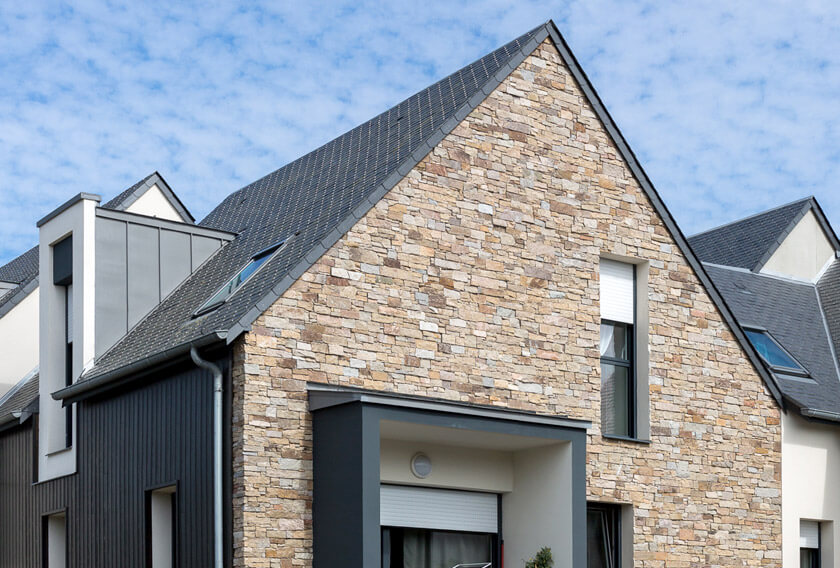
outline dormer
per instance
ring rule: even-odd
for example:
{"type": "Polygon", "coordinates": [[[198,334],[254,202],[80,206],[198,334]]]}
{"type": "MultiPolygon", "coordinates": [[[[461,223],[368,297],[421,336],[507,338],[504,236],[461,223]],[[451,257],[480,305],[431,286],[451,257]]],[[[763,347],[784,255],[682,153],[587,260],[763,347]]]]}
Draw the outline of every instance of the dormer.
{"type": "Polygon", "coordinates": [[[40,321],[39,353],[40,375],[39,479],[44,480],[75,472],[75,404],[64,408],[51,397],[52,393],[76,382],[99,357],[112,347],[198,267],[234,236],[230,233],[196,226],[191,216],[158,174],[153,174],[107,203],[112,207],[99,206],[100,196],[84,193],[78,195],[39,221],[40,321]]]}
{"type": "Polygon", "coordinates": [[[812,209],[808,209],[790,228],[760,268],[761,273],[811,282],[816,282],[820,276],[835,258],[835,248],[832,244],[828,235],[812,209]]]}

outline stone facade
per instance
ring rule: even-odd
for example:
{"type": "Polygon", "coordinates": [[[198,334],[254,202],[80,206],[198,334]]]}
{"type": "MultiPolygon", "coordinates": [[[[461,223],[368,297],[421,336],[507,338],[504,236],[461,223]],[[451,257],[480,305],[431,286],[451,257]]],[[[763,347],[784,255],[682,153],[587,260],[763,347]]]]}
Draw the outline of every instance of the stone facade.
{"type": "Polygon", "coordinates": [[[283,567],[311,565],[312,436],[305,386],[308,380],[570,416],[594,422],[588,438],[588,493],[590,500],[634,504],[634,565],[650,567],[781,566],[780,412],[659,217],[630,172],[549,40],[544,43],[259,319],[234,347],[234,534],[236,566],[283,567]],[[651,442],[647,444],[606,440],[600,434],[599,301],[598,260],[605,252],[649,261],[650,375],[651,442]]]}

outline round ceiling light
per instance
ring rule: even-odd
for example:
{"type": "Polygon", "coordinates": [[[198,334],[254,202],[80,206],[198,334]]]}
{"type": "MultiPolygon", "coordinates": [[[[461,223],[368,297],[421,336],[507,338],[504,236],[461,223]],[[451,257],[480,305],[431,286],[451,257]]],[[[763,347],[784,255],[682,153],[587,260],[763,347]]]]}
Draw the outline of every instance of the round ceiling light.
{"type": "Polygon", "coordinates": [[[432,470],[432,464],[429,456],[422,452],[418,452],[411,458],[411,471],[417,478],[423,479],[429,476],[432,470]]]}

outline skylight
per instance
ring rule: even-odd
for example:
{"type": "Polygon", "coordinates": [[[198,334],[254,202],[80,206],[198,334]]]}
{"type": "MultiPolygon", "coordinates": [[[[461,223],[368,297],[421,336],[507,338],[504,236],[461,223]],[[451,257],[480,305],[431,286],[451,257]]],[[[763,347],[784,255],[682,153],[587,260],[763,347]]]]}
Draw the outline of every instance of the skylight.
{"type": "Polygon", "coordinates": [[[768,332],[759,330],[746,329],[745,332],[753,346],[765,362],[774,370],[785,372],[793,372],[797,373],[808,374],[804,367],[797,362],[793,357],[784,350],[781,346],[768,332]]]}
{"type": "Polygon", "coordinates": [[[226,302],[239,288],[285,244],[286,238],[284,240],[261,251],[253,256],[246,265],[242,268],[212,297],[196,312],[197,316],[212,310],[226,302]]]}

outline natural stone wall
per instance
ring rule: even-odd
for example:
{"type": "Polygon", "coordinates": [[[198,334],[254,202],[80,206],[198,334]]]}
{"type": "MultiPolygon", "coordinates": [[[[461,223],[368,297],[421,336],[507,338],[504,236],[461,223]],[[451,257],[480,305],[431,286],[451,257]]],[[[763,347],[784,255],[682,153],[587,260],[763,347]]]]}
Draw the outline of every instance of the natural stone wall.
{"type": "Polygon", "coordinates": [[[494,405],[592,420],[588,441],[588,493],[591,500],[633,503],[635,566],[779,566],[781,542],[780,475],[780,413],[660,219],[623,162],[551,44],[546,42],[258,320],[236,347],[234,419],[234,491],[236,566],[311,566],[311,424],[306,405],[307,380],[494,405]],[[600,434],[599,304],[598,259],[605,252],[649,261],[651,444],[604,440],[600,434]]]}

